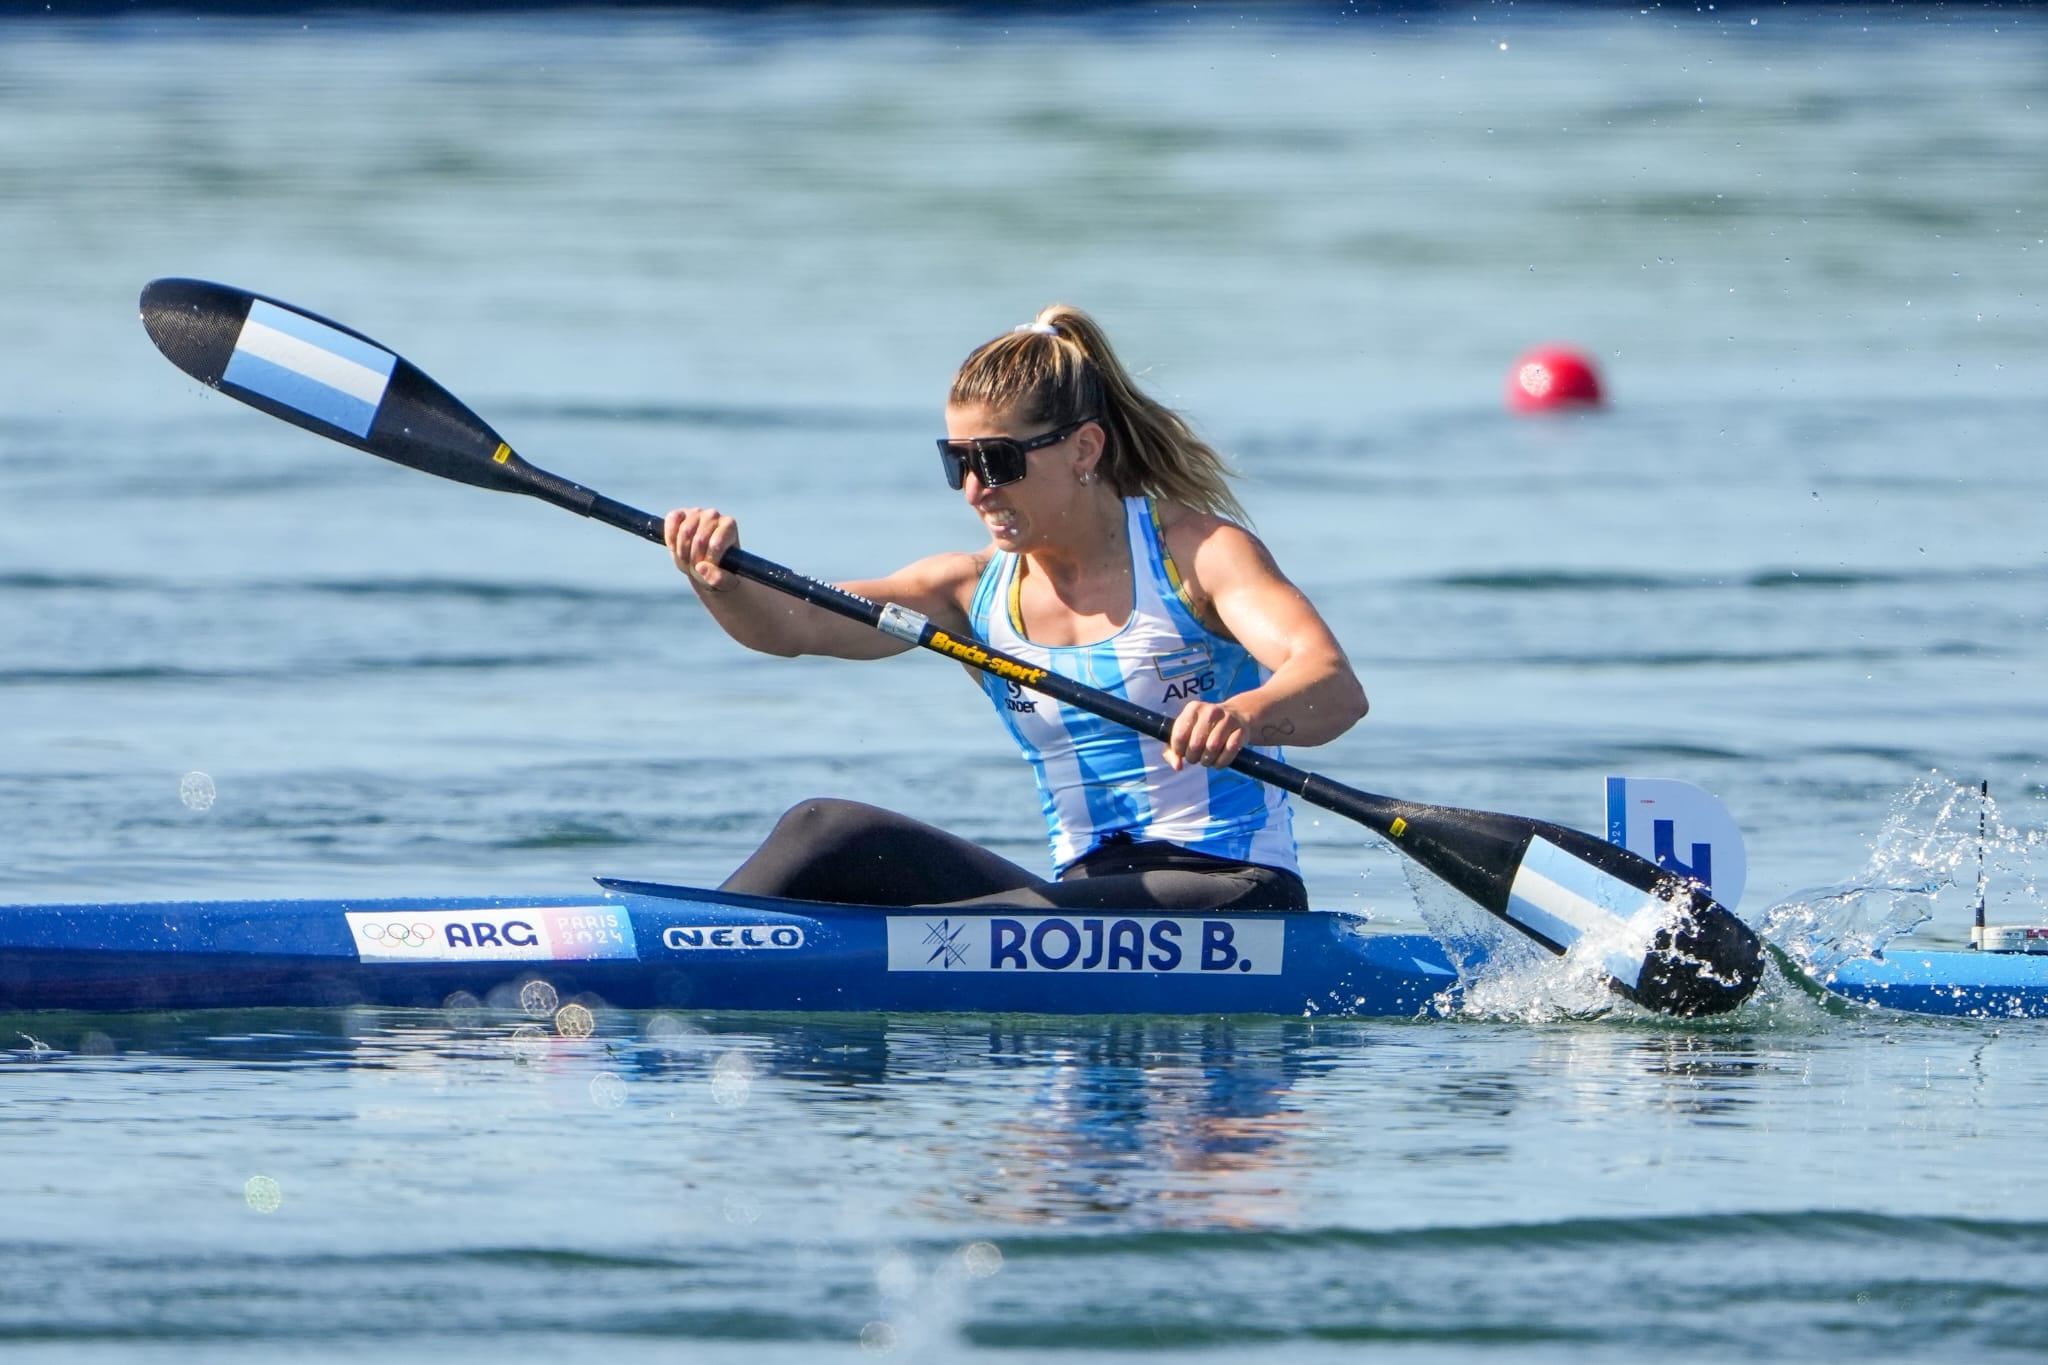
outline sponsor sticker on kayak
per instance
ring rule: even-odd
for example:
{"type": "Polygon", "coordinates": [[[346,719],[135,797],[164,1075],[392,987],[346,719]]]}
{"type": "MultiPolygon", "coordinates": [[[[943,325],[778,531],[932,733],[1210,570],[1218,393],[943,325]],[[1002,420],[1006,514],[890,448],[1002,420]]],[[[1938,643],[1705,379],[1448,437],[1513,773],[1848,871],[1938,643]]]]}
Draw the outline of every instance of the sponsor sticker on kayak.
{"type": "Polygon", "coordinates": [[[663,929],[661,939],[663,947],[672,951],[772,949],[794,950],[802,948],[805,941],[802,928],[794,925],[727,925],[670,926],[663,929]]]}
{"type": "Polygon", "coordinates": [[[893,972],[1119,972],[1278,975],[1281,970],[1286,925],[1276,918],[1169,916],[947,914],[938,916],[893,915],[888,918],[888,969],[893,972]]]}
{"type": "Polygon", "coordinates": [[[603,906],[511,908],[435,909],[402,909],[345,912],[360,960],[365,962],[558,961],[638,958],[631,922],[624,910],[603,906]]]}

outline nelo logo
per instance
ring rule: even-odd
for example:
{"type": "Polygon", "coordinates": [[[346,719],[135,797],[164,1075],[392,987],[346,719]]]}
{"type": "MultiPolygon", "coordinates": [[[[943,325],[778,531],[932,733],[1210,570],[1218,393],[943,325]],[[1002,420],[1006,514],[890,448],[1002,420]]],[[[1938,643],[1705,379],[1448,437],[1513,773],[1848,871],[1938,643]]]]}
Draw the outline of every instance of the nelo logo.
{"type": "Polygon", "coordinates": [[[765,926],[761,925],[673,926],[663,930],[662,945],[673,952],[709,949],[739,950],[750,949],[800,949],[805,941],[802,928],[791,925],[765,926]]]}

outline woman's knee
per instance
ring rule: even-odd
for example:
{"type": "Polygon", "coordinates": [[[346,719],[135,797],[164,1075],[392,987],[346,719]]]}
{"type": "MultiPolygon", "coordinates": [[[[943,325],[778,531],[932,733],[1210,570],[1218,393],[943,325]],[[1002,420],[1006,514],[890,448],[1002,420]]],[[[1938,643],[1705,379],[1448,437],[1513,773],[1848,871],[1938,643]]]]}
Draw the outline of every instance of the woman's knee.
{"type": "Polygon", "coordinates": [[[836,798],[821,797],[804,800],[789,808],[779,819],[770,837],[774,842],[795,841],[814,849],[828,848],[870,834],[897,818],[881,808],[858,802],[836,798]]]}

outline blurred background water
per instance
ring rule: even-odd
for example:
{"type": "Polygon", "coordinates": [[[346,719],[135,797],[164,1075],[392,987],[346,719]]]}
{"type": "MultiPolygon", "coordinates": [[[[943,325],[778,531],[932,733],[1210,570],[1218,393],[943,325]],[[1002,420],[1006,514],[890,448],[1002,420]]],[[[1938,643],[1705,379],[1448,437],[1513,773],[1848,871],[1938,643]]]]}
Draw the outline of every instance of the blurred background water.
{"type": "MultiPolygon", "coordinates": [[[[1304,764],[1370,790],[1600,827],[1604,774],[1683,777],[1720,795],[1749,838],[1747,915],[1815,941],[1965,934],[1980,779],[1993,786],[1993,918],[2039,919],[2044,551],[2048,39],[2028,7],[1486,6],[542,11],[462,14],[9,11],[0,27],[0,805],[0,900],[569,891],[595,873],[713,883],[802,795],[862,795],[1038,862],[1044,847],[1030,780],[958,671],[921,656],[863,665],[748,657],[715,631],[653,548],[545,507],[435,482],[312,438],[199,389],[155,355],[134,318],[139,286],[170,273],[225,280],[325,313],[400,349],[546,467],[640,507],[711,503],[739,514],[748,546],[810,574],[852,577],[977,539],[928,457],[949,374],[968,349],[1057,298],[1094,310],[1134,368],[1238,461],[1257,528],[1338,629],[1375,702],[1369,721],[1304,764]],[[1604,371],[1609,410],[1554,422],[1510,418],[1500,397],[1514,355],[1549,339],[1581,345],[1604,371]]],[[[1408,1025],[611,1018],[581,1041],[518,1020],[387,1015],[19,1020],[0,1070],[0,1341],[63,1358],[563,1354],[774,1358],[1179,1355],[1590,1358],[2034,1353],[2048,1211],[2025,1172],[2043,1134],[2031,1027],[1836,1016],[1783,986],[1729,1025],[1477,1020],[1408,1025]]],[[[1353,825],[1302,813],[1315,900],[1413,926],[1424,914],[1396,859],[1353,825]]]]}

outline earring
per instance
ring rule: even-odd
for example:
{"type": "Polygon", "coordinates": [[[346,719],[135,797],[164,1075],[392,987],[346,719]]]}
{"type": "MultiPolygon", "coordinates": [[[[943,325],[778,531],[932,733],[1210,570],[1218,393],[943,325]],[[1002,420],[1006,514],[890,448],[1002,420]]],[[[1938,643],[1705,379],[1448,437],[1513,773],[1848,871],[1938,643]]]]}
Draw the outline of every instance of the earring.
{"type": "Polygon", "coordinates": [[[1077,482],[1083,486],[1092,485],[1095,481],[1096,477],[1095,473],[1092,469],[1083,472],[1077,476],[1077,482]]]}

